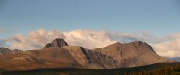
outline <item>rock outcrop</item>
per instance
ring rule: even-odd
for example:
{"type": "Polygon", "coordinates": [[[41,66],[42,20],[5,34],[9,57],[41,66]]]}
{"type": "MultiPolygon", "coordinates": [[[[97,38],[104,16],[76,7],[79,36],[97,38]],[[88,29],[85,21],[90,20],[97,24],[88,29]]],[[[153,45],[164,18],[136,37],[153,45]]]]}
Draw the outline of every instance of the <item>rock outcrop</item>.
{"type": "Polygon", "coordinates": [[[22,50],[18,50],[18,49],[11,50],[7,48],[0,48],[0,55],[1,55],[14,54],[24,52],[22,50]]]}
{"type": "Polygon", "coordinates": [[[70,46],[63,40],[65,39],[59,38],[56,39],[51,42],[53,43],[50,43],[46,44],[44,48],[57,47],[61,48],[65,46],[70,46]]]}
{"type": "Polygon", "coordinates": [[[10,53],[12,51],[10,49],[6,48],[0,48],[0,55],[5,55],[10,53]]]}
{"type": "Polygon", "coordinates": [[[16,49],[12,50],[10,54],[22,53],[24,51],[21,50],[16,49]]]}

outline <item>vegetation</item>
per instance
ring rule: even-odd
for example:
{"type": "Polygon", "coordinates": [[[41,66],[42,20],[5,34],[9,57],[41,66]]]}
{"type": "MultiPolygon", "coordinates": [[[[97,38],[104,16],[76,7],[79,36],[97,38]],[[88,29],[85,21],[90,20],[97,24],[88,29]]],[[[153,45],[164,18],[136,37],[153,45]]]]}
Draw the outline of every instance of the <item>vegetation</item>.
{"type": "Polygon", "coordinates": [[[147,71],[135,72],[127,74],[129,73],[123,74],[125,75],[180,75],[180,65],[175,65],[177,66],[167,67],[163,68],[154,70],[147,71]]]}
{"type": "Polygon", "coordinates": [[[124,75],[122,74],[127,75],[180,75],[180,63],[162,63],[160,64],[154,64],[146,66],[136,67],[132,68],[128,68],[112,69],[104,69],[100,70],[90,69],[72,69],[68,68],[64,69],[57,68],[45,69],[39,69],[31,70],[21,71],[15,70],[17,71],[11,71],[3,69],[0,69],[0,75],[2,74],[3,75],[124,75]]]}

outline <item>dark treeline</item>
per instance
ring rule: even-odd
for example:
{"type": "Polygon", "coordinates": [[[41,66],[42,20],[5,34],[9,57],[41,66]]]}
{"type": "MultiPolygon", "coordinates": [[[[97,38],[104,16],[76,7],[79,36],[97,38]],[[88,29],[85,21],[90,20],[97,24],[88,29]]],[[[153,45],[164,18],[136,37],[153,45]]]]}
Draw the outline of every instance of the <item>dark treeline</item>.
{"type": "Polygon", "coordinates": [[[60,74],[65,75],[180,75],[180,63],[158,63],[156,64],[155,64],[144,66],[129,68],[110,69],[81,69],[65,68],[51,68],[41,69],[27,70],[23,71],[19,70],[9,71],[11,70],[0,69],[0,75],[62,75],[60,74]]]}
{"type": "Polygon", "coordinates": [[[147,71],[135,72],[123,74],[126,75],[180,75],[180,65],[176,65],[178,66],[165,67],[165,68],[158,69],[147,71]]]}

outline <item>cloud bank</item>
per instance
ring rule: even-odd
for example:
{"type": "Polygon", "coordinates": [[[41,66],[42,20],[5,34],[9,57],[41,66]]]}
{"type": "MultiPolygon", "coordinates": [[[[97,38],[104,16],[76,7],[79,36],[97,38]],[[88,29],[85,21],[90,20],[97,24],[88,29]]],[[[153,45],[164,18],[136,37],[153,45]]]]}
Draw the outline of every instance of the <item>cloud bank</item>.
{"type": "Polygon", "coordinates": [[[67,32],[62,32],[57,30],[47,31],[43,29],[39,29],[41,30],[37,30],[29,32],[28,36],[24,36],[20,34],[18,34],[14,36],[8,38],[8,41],[12,43],[9,47],[9,48],[14,49],[20,49],[24,50],[35,49],[43,48],[44,47],[46,43],[52,42],[55,38],[64,38],[66,42],[70,45],[82,46],[83,47],[92,49],[93,48],[97,48],[104,47],[106,46],[114,43],[117,42],[125,43],[135,41],[144,41],[150,44],[155,50],[158,55],[165,57],[180,57],[180,33],[174,34],[165,35],[164,37],[158,37],[154,36],[149,33],[145,31],[143,31],[138,34],[134,33],[116,32],[111,31],[107,30],[98,31],[92,30],[84,30],[78,29],[80,30],[75,30],[67,32]]]}

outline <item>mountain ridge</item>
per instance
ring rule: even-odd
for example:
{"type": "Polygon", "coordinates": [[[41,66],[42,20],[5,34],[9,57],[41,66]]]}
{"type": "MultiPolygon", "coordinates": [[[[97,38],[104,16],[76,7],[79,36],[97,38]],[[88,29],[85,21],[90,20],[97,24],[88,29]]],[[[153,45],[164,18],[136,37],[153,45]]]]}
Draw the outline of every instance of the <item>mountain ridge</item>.
{"type": "Polygon", "coordinates": [[[60,38],[58,38],[49,43],[53,46],[47,46],[47,45],[43,48],[39,50],[29,50],[17,53],[11,54],[1,55],[0,58],[0,64],[0,68],[15,69],[28,69],[47,68],[64,68],[66,67],[84,69],[108,69],[123,68],[132,67],[143,66],[156,63],[172,63],[176,61],[174,61],[168,60],[156,54],[156,53],[151,46],[146,43],[141,41],[137,41],[123,44],[118,42],[115,43],[102,48],[89,49],[78,46],[70,46],[66,43],[64,39],[60,38]],[[11,66],[13,65],[14,67],[11,66]]]}

